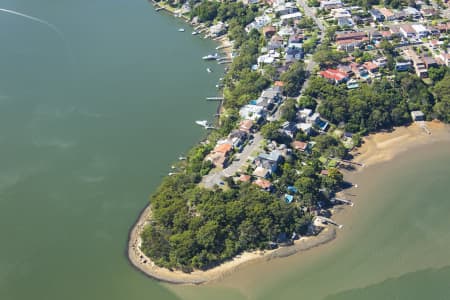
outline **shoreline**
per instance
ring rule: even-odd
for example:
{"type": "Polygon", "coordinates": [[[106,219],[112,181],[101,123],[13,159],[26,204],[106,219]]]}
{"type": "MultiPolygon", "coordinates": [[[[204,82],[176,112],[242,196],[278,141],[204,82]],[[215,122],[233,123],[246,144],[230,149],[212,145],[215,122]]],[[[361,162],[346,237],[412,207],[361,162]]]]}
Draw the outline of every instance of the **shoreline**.
{"type": "MultiPolygon", "coordinates": [[[[141,212],[138,219],[129,232],[127,252],[128,259],[133,266],[141,272],[154,279],[165,283],[199,285],[219,280],[251,262],[266,261],[277,258],[285,257],[320,246],[334,240],[337,234],[334,227],[328,226],[316,236],[304,237],[294,242],[294,245],[278,248],[273,250],[246,252],[213,268],[204,271],[196,270],[190,273],[184,273],[180,271],[171,271],[165,268],[158,267],[140,251],[140,234],[151,217],[151,206],[149,203],[141,212]]],[[[444,141],[450,141],[450,126],[440,122],[424,122],[431,133],[426,132],[419,124],[414,123],[406,127],[398,127],[389,132],[376,133],[363,138],[363,144],[351,152],[354,156],[354,161],[365,165],[352,171],[344,171],[344,178],[353,177],[357,173],[367,167],[389,161],[406,151],[413,151],[417,146],[430,145],[444,141]]]]}

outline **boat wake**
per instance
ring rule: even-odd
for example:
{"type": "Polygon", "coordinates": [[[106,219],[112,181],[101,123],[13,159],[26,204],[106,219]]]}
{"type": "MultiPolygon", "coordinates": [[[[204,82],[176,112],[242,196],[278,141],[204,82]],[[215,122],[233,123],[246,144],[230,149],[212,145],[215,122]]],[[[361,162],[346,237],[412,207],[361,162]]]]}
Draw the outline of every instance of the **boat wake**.
{"type": "Polygon", "coordinates": [[[70,60],[72,63],[72,52],[66,39],[64,34],[63,33],[58,27],[51,23],[42,19],[26,14],[13,10],[2,8],[0,8],[0,12],[2,12],[13,15],[21,17],[41,24],[45,25],[58,35],[63,42],[70,60]]]}

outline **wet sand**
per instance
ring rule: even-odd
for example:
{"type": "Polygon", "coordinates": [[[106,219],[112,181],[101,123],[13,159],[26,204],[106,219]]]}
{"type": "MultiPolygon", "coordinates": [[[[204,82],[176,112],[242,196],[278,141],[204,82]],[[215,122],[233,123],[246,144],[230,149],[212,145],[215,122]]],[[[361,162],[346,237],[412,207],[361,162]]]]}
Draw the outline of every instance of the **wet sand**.
{"type": "Polygon", "coordinates": [[[418,146],[432,143],[440,141],[446,141],[450,140],[450,126],[436,121],[431,122],[415,123],[406,127],[398,127],[390,132],[383,132],[370,135],[364,138],[364,142],[362,146],[351,153],[354,155],[354,161],[362,163],[366,166],[372,165],[390,160],[405,151],[410,150],[418,146]],[[424,124],[427,129],[422,128],[424,124]]]}

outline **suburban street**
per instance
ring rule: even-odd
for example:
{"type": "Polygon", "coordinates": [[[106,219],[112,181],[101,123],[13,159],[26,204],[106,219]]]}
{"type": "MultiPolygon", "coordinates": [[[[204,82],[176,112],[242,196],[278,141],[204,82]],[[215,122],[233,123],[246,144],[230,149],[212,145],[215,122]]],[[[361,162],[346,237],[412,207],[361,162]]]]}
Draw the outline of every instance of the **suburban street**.
{"type": "Polygon", "coordinates": [[[247,160],[251,157],[252,153],[259,150],[264,139],[260,133],[255,133],[252,142],[248,143],[241,153],[236,154],[235,158],[228,167],[220,171],[214,172],[214,170],[207,175],[203,177],[202,181],[202,185],[206,188],[212,188],[215,184],[219,185],[223,181],[222,177],[229,177],[234,175],[242,166],[246,164],[247,160]]]}
{"type": "MultiPolygon", "coordinates": [[[[322,41],[325,35],[325,27],[320,19],[316,17],[315,13],[315,9],[308,6],[305,0],[298,0],[298,4],[303,8],[305,15],[311,17],[314,21],[320,30],[319,40],[318,44],[322,43],[322,41]]],[[[311,57],[306,65],[306,70],[308,74],[308,78],[305,81],[302,87],[300,94],[301,95],[306,87],[307,87],[309,82],[310,74],[313,70],[316,64],[312,57],[311,57]]]]}

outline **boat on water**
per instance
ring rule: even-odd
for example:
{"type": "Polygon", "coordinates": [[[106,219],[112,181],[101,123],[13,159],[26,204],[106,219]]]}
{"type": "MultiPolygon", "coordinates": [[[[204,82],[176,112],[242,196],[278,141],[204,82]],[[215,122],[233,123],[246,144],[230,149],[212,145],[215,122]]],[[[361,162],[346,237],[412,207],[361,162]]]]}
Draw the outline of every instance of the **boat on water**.
{"type": "Polygon", "coordinates": [[[186,30],[183,28],[179,28],[178,31],[180,32],[184,32],[186,30]]]}
{"type": "Polygon", "coordinates": [[[208,121],[206,120],[199,120],[195,121],[196,124],[201,126],[204,127],[208,127],[208,121]]]}
{"type": "Polygon", "coordinates": [[[203,60],[217,60],[218,58],[218,53],[213,53],[215,54],[210,54],[202,57],[203,60]]]}
{"type": "Polygon", "coordinates": [[[162,10],[165,8],[161,7],[157,7],[156,9],[155,7],[155,11],[157,11],[157,12],[162,10]]]}
{"type": "Polygon", "coordinates": [[[205,70],[209,73],[212,73],[212,69],[208,68],[205,70]]]}
{"type": "Polygon", "coordinates": [[[198,35],[199,33],[199,32],[194,30],[192,33],[192,35],[198,35]]]}
{"type": "Polygon", "coordinates": [[[183,156],[179,156],[178,160],[183,161],[181,160],[186,160],[187,158],[183,156]]]}

